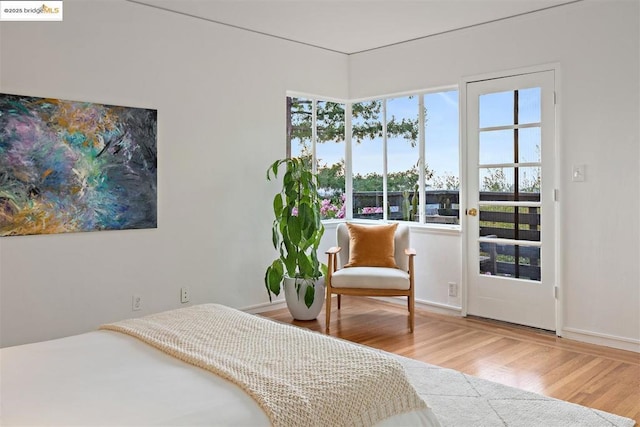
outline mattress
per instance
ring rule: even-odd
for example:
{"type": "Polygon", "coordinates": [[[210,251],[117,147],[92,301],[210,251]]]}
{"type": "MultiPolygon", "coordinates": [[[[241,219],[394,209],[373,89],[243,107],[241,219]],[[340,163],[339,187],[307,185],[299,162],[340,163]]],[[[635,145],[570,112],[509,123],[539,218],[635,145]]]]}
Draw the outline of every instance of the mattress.
{"type": "MultiPolygon", "coordinates": [[[[0,353],[0,424],[4,426],[30,425],[35,426],[152,426],[157,425],[172,426],[268,426],[270,421],[254,400],[239,387],[209,372],[176,359],[130,336],[111,331],[101,330],[70,337],[2,349],[0,353]]],[[[383,421],[379,426],[439,426],[438,422],[430,409],[398,415],[383,421]]]]}

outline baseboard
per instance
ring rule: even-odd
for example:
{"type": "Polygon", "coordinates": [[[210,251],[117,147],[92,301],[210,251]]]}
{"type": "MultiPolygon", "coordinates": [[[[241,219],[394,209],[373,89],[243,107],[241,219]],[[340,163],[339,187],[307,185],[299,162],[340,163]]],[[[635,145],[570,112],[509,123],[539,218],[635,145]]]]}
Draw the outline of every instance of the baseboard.
{"type": "Polygon", "coordinates": [[[460,317],[462,316],[462,308],[460,307],[447,304],[432,302],[432,301],[416,299],[416,306],[425,310],[437,313],[442,314],[450,315],[460,317]]]}
{"type": "MultiPolygon", "coordinates": [[[[245,307],[243,308],[239,308],[240,311],[243,311],[248,313],[255,314],[285,308],[287,308],[287,304],[285,299],[281,297],[282,298],[274,299],[273,301],[245,307]]],[[[332,299],[337,299],[337,295],[332,295],[332,299]]]]}
{"type": "MultiPolygon", "coordinates": [[[[460,307],[424,300],[416,299],[415,303],[417,308],[436,313],[450,315],[461,317],[461,309],[460,307]]],[[[254,314],[286,308],[286,301],[283,299],[278,299],[270,302],[240,308],[240,310],[246,312],[254,314]]],[[[406,306],[407,302],[406,297],[369,297],[373,299],[378,299],[398,305],[402,305],[406,306]]],[[[337,295],[332,295],[332,298],[337,298],[337,295]]]]}
{"type": "MultiPolygon", "coordinates": [[[[460,317],[463,310],[459,307],[446,304],[438,303],[426,300],[415,299],[415,303],[416,307],[424,310],[440,314],[444,314],[449,315],[460,317]]],[[[399,305],[407,306],[407,297],[372,297],[378,299],[399,305]]]]}
{"type": "Polygon", "coordinates": [[[624,350],[640,353],[640,340],[633,339],[605,334],[589,331],[568,327],[562,329],[561,337],[588,343],[624,350]]]}
{"type": "Polygon", "coordinates": [[[286,308],[286,301],[283,299],[278,299],[271,302],[263,303],[242,308],[238,309],[248,313],[254,314],[286,308]]]}

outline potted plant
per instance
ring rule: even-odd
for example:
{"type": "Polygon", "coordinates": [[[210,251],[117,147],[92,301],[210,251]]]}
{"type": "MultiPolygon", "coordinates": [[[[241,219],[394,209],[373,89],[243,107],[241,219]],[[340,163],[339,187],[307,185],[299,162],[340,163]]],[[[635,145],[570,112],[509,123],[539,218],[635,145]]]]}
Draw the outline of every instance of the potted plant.
{"type": "Polygon", "coordinates": [[[279,295],[282,286],[285,291],[285,297],[289,309],[294,318],[300,320],[311,320],[317,317],[324,302],[324,276],[327,267],[318,261],[317,252],[324,229],[321,219],[321,201],[317,189],[317,178],[301,158],[289,158],[275,161],[267,171],[267,180],[276,179],[281,166],[285,168],[280,192],[276,194],[273,201],[274,219],[272,227],[272,240],[274,248],[279,251],[279,257],[267,268],[264,281],[271,302],[272,294],[279,295]]]}
{"type": "Polygon", "coordinates": [[[416,183],[413,192],[412,196],[409,190],[404,190],[402,194],[403,200],[402,210],[403,216],[403,220],[408,221],[419,221],[418,210],[418,191],[419,187],[416,183]]]}
{"type": "Polygon", "coordinates": [[[440,205],[438,209],[438,214],[442,216],[456,216],[457,214],[457,210],[453,209],[452,210],[452,205],[450,197],[449,198],[446,194],[439,197],[439,201],[440,205]]]}

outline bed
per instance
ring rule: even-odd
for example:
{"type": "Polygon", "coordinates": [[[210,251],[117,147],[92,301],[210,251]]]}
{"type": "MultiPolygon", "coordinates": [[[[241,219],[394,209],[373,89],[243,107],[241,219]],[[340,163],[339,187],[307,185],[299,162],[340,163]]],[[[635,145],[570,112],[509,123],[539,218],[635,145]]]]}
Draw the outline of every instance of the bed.
{"type": "MultiPolygon", "coordinates": [[[[273,408],[256,399],[256,389],[229,377],[227,366],[235,366],[250,371],[248,382],[255,381],[259,389],[265,381],[262,371],[278,370],[267,356],[250,359],[254,361],[249,367],[242,355],[272,347],[270,351],[275,354],[289,354],[283,340],[261,340],[266,330],[275,328],[277,333],[294,333],[298,339],[285,339],[294,351],[305,351],[306,341],[319,339],[322,345],[335,345],[348,351],[381,353],[360,346],[288,325],[284,325],[214,304],[206,304],[107,325],[103,329],[71,337],[7,348],[0,350],[0,424],[4,426],[22,425],[109,426],[193,425],[230,426],[296,425],[296,412],[309,400],[316,405],[306,390],[286,384],[280,394],[293,394],[297,406],[286,406],[284,418],[274,417],[273,408]],[[157,316],[191,315],[195,311],[205,318],[210,311],[232,313],[232,318],[225,320],[235,327],[205,325],[204,330],[193,327],[188,317],[175,321],[177,328],[164,337],[172,353],[177,345],[186,343],[186,354],[170,354],[161,345],[147,338],[148,330],[167,330],[157,316]],[[181,335],[184,331],[200,340],[225,343],[233,352],[214,363],[223,363],[211,369],[192,359],[196,345],[181,335]],[[148,328],[142,332],[131,332],[134,327],[148,328]]],[[[423,404],[413,409],[394,403],[398,410],[392,415],[372,423],[381,426],[439,426],[438,422],[430,408],[423,404]]],[[[357,389],[351,376],[345,383],[331,388],[330,399],[348,389],[357,389]]],[[[320,412],[334,412],[334,401],[320,412]]],[[[344,424],[367,425],[358,418],[344,424]]],[[[379,377],[378,368],[363,376],[379,377]]],[[[323,425],[322,419],[318,418],[310,425],[323,425]]],[[[384,406],[385,398],[374,406],[384,406]]],[[[328,368],[320,366],[317,370],[322,371],[328,368]]],[[[297,377],[309,377],[306,373],[297,377]]]]}

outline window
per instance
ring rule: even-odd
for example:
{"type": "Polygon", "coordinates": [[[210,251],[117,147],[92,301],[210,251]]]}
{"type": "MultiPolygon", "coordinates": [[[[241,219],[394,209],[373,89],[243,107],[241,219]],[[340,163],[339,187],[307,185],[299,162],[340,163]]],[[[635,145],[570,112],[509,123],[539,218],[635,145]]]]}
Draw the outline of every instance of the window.
{"type": "Polygon", "coordinates": [[[384,143],[383,139],[384,129],[383,119],[384,115],[382,100],[352,104],[352,178],[353,186],[352,203],[353,209],[352,218],[382,219],[384,215],[384,185],[383,181],[384,153],[384,143]]]}
{"type": "Polygon", "coordinates": [[[426,174],[426,222],[431,223],[459,224],[459,137],[458,90],[452,90],[425,94],[424,98],[425,114],[425,146],[427,167],[426,174]]]}
{"type": "Polygon", "coordinates": [[[314,165],[318,174],[320,191],[323,198],[323,218],[352,218],[414,221],[424,223],[459,224],[459,173],[458,90],[449,90],[358,102],[351,105],[351,118],[345,116],[346,104],[309,98],[287,98],[288,140],[291,155],[308,157],[310,167],[314,165]],[[345,131],[347,122],[351,122],[351,163],[345,164],[345,131]],[[346,195],[346,174],[350,174],[352,190],[346,195]],[[351,212],[345,211],[347,197],[351,202],[351,212]]]}
{"type": "Polygon", "coordinates": [[[419,176],[418,165],[421,157],[419,139],[419,96],[406,97],[371,101],[353,104],[352,148],[353,168],[353,218],[405,220],[418,220],[418,204],[419,176]]]}
{"type": "Polygon", "coordinates": [[[388,214],[388,219],[408,220],[418,220],[418,195],[420,180],[418,168],[421,156],[419,140],[419,96],[414,96],[388,99],[386,103],[387,155],[387,196],[389,209],[388,214]]]}
{"type": "Polygon", "coordinates": [[[315,171],[318,175],[318,186],[320,194],[323,198],[322,203],[322,219],[345,218],[345,163],[344,159],[345,147],[345,104],[304,98],[287,97],[287,151],[289,156],[302,158],[307,161],[310,168],[315,164],[315,171]]]}
{"type": "MultiPolygon", "coordinates": [[[[542,133],[541,87],[534,87],[479,95],[478,167],[480,212],[480,235],[504,239],[539,242],[541,238],[541,183],[542,161],[541,153],[542,133]]],[[[537,281],[541,280],[540,260],[541,248],[537,246],[494,244],[481,243],[481,256],[491,256],[494,262],[486,266],[480,263],[480,273],[527,279],[537,281]],[[493,250],[495,254],[487,253],[487,249],[493,250]]]]}

